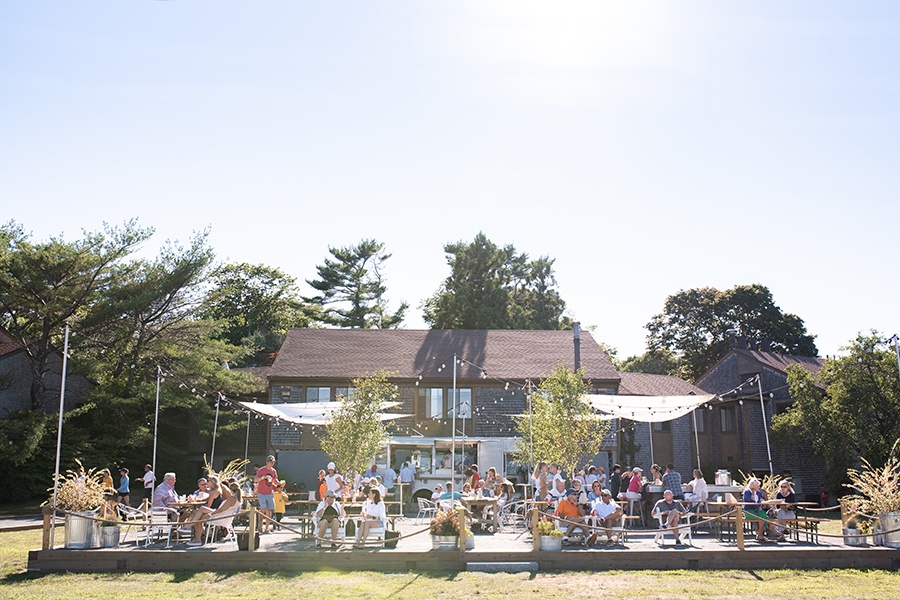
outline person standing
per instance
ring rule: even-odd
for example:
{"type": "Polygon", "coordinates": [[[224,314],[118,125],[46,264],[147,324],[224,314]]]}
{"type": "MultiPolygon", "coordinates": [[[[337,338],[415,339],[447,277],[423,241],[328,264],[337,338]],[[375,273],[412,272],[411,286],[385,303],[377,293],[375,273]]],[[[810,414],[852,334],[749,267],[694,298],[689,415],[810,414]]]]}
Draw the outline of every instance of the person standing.
{"type": "Polygon", "coordinates": [[[146,464],[144,468],[145,472],[142,478],[144,489],[143,497],[145,500],[152,501],[154,488],[155,477],[151,464],[146,464]]]}
{"type": "Polygon", "coordinates": [[[398,476],[396,471],[388,464],[382,476],[382,480],[384,487],[388,493],[393,493],[394,489],[394,486],[398,476]]]}
{"type": "Polygon", "coordinates": [[[260,510],[265,517],[262,521],[262,529],[261,533],[266,534],[269,532],[270,520],[272,518],[275,507],[274,498],[274,494],[275,486],[278,480],[278,476],[274,467],[276,460],[273,455],[269,455],[266,460],[266,465],[262,467],[258,470],[254,479],[257,485],[257,498],[260,510]]]}
{"type": "Polygon", "coordinates": [[[619,498],[618,497],[622,480],[621,473],[621,466],[618,464],[614,464],[612,468],[610,477],[609,478],[609,489],[613,499],[619,498]]]}
{"type": "Polygon", "coordinates": [[[415,470],[411,467],[408,461],[403,463],[403,467],[400,472],[400,481],[403,512],[409,512],[412,503],[413,489],[413,485],[415,477],[415,470]]]}
{"type": "Polygon", "coordinates": [[[327,473],[324,478],[326,486],[326,491],[333,491],[337,499],[343,498],[344,484],[342,475],[336,472],[336,466],[334,462],[329,462],[326,467],[327,473]]]}
{"type": "Polygon", "coordinates": [[[117,489],[118,497],[118,501],[126,505],[130,506],[130,484],[129,471],[126,467],[122,467],[119,469],[120,477],[120,483],[117,489]]]}

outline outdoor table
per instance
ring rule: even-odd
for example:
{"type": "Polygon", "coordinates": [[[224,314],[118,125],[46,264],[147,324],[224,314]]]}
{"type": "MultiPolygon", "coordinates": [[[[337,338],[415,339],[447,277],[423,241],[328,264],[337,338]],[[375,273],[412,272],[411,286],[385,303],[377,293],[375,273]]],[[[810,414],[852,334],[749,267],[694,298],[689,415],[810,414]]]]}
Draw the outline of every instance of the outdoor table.
{"type": "Polygon", "coordinates": [[[195,501],[181,501],[170,503],[168,507],[177,509],[180,514],[179,521],[181,522],[189,520],[192,516],[195,509],[206,504],[206,500],[197,500],[195,501]]]}
{"type": "Polygon", "coordinates": [[[463,496],[460,500],[461,504],[471,513],[473,527],[477,525],[483,530],[488,526],[493,527],[493,532],[499,531],[499,511],[495,510],[499,498],[491,497],[463,496]],[[490,507],[490,516],[486,515],[485,512],[490,507]]]}

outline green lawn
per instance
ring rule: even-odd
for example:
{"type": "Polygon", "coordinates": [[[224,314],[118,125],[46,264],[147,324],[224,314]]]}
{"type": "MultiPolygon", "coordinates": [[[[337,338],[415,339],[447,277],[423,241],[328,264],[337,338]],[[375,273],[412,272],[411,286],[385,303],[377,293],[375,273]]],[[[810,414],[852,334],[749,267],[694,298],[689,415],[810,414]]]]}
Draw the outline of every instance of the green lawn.
{"type": "Polygon", "coordinates": [[[900,573],[891,571],[836,570],[832,571],[704,571],[572,573],[506,574],[461,573],[454,575],[387,574],[371,572],[349,573],[268,573],[254,572],[232,573],[138,573],[89,575],[79,574],[43,575],[25,573],[28,549],[39,547],[41,531],[0,533],[0,598],[9,599],[59,598],[69,600],[73,598],[157,598],[164,600],[210,596],[218,600],[228,598],[352,598],[356,600],[374,598],[517,598],[629,598],[732,598],[763,597],[767,599],[858,598],[887,598],[895,596],[900,587],[900,573]]]}

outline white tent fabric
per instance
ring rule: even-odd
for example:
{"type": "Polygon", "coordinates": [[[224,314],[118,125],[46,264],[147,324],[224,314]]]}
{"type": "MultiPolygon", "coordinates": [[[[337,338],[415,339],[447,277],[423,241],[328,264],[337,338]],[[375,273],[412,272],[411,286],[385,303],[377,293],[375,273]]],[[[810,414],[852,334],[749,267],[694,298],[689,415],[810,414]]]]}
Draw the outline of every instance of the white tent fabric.
{"type": "Polygon", "coordinates": [[[716,395],[658,396],[593,395],[587,395],[588,400],[593,408],[608,418],[623,418],[639,422],[662,422],[669,421],[688,414],[699,407],[714,399],[716,395]]]}
{"type": "MultiPolygon", "coordinates": [[[[322,426],[327,424],[331,418],[332,414],[340,408],[341,402],[313,403],[285,404],[272,405],[254,402],[239,402],[240,405],[249,410],[260,415],[287,423],[322,426]]],[[[380,418],[384,421],[411,416],[407,414],[391,413],[381,413],[380,418]]],[[[384,410],[400,405],[400,402],[383,402],[380,410],[384,410]]]]}

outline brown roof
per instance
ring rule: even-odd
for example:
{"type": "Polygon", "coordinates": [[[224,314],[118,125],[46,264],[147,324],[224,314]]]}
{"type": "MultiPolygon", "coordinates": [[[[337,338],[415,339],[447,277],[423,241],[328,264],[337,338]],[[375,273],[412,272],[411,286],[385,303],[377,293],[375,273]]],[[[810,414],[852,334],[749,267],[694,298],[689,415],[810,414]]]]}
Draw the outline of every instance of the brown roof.
{"type": "Polygon", "coordinates": [[[6,330],[0,327],[0,356],[4,356],[24,348],[25,347],[6,330]]]}
{"type": "MultiPolygon", "coordinates": [[[[419,376],[434,379],[451,379],[454,352],[463,362],[458,366],[457,379],[481,379],[483,370],[489,379],[512,380],[537,379],[549,376],[556,365],[563,364],[571,369],[574,365],[573,331],[513,330],[389,330],[367,329],[291,329],[269,373],[270,379],[287,378],[352,378],[370,375],[379,370],[387,370],[395,379],[413,379],[419,376]]],[[[589,333],[581,331],[581,365],[585,368],[586,378],[592,381],[617,381],[620,377],[613,366],[589,333]]]]}
{"type": "Polygon", "coordinates": [[[708,393],[678,377],[667,375],[626,372],[620,372],[619,395],[656,396],[684,396],[692,393],[700,395],[708,393]]]}
{"type": "Polygon", "coordinates": [[[735,349],[734,352],[738,353],[757,361],[768,367],[783,373],[786,372],[786,368],[791,365],[799,365],[808,371],[813,375],[814,380],[818,381],[818,376],[819,372],[824,365],[824,359],[815,357],[796,356],[757,351],[753,350],[735,349]]]}

